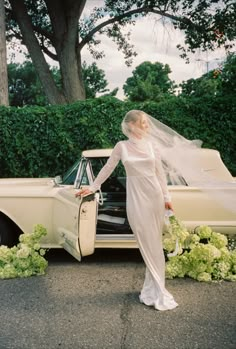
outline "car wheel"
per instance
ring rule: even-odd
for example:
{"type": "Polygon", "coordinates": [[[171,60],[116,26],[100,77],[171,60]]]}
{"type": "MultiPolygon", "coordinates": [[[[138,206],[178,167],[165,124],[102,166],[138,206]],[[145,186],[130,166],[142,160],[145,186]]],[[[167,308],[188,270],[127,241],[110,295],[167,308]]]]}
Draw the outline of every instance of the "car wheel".
{"type": "Polygon", "coordinates": [[[19,234],[17,234],[16,230],[13,223],[11,221],[4,217],[0,216],[0,245],[5,245],[9,247],[10,247],[14,246],[17,242],[18,240],[19,234]]]}

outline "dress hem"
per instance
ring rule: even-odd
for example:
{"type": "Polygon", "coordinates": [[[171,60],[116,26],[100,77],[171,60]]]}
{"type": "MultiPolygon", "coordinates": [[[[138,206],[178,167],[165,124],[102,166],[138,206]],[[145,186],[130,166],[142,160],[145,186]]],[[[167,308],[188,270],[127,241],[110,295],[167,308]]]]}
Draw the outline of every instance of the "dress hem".
{"type": "Polygon", "coordinates": [[[178,308],[178,303],[175,302],[174,299],[170,299],[170,303],[168,305],[162,304],[163,305],[158,304],[158,301],[144,301],[140,295],[139,297],[140,303],[144,304],[148,306],[153,306],[156,310],[163,311],[175,309],[177,306],[178,308]]]}

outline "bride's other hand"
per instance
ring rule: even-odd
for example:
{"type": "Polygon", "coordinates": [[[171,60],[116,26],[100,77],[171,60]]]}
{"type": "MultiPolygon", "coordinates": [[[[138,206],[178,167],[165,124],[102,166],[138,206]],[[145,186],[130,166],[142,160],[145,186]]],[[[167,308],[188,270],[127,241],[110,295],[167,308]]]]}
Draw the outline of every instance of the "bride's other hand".
{"type": "Polygon", "coordinates": [[[87,188],[82,188],[76,193],[75,194],[76,197],[81,196],[83,196],[88,195],[94,193],[92,191],[87,188]]]}

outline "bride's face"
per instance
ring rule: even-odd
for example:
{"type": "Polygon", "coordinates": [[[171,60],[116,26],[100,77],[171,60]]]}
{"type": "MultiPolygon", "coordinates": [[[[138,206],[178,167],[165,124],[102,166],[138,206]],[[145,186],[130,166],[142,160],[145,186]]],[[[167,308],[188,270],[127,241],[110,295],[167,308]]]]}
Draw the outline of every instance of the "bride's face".
{"type": "Polygon", "coordinates": [[[146,133],[148,130],[149,126],[147,117],[144,115],[142,115],[140,120],[138,120],[139,126],[140,129],[146,133]]]}
{"type": "Polygon", "coordinates": [[[133,122],[130,123],[131,128],[130,126],[131,134],[132,132],[135,137],[141,138],[148,132],[149,126],[148,119],[145,115],[141,115],[139,119],[137,121],[133,122]]]}

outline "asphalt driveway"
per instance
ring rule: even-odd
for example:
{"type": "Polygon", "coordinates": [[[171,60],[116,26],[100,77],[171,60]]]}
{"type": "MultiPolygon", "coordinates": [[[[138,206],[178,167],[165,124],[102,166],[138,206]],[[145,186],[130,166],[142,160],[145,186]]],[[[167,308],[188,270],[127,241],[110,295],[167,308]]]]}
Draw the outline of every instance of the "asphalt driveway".
{"type": "Polygon", "coordinates": [[[71,349],[129,349],[236,349],[236,283],[225,282],[215,283],[201,283],[187,278],[183,279],[167,280],[167,288],[175,297],[180,306],[172,311],[160,312],[139,303],[138,296],[143,281],[145,269],[139,252],[135,250],[112,250],[108,251],[100,250],[92,256],[84,258],[80,264],[64,251],[52,251],[47,255],[49,266],[45,276],[20,279],[0,280],[0,314],[1,318],[0,335],[0,349],[52,349],[56,348],[71,349]]]}

